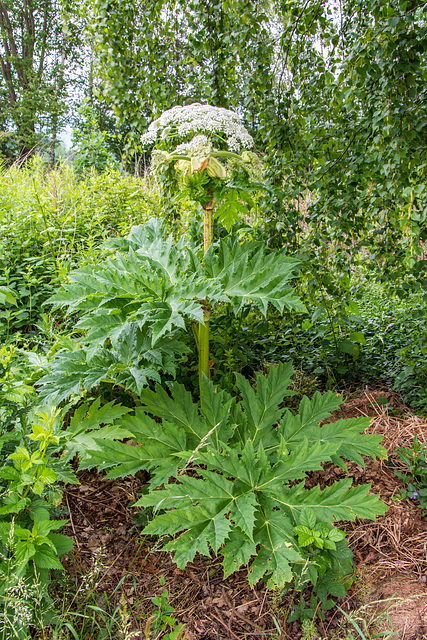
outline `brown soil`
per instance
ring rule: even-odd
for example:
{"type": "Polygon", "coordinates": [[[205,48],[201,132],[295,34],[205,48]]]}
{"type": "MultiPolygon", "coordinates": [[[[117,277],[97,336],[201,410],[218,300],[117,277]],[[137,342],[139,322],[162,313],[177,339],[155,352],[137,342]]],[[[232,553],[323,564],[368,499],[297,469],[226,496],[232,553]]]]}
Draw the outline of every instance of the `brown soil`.
{"type": "MultiPolygon", "coordinates": [[[[220,561],[200,558],[180,571],[168,553],[159,551],[141,533],[141,526],[134,523],[135,510],[131,508],[143,484],[138,478],[110,481],[90,471],[80,475],[81,485],[67,488],[65,503],[69,513],[68,533],[76,539],[74,551],[65,563],[74,590],[92,589],[100,606],[105,605],[105,593],[114,606],[125,603],[134,640],[144,639],[147,619],[153,612],[152,598],[167,589],[175,617],[185,625],[187,640],[214,640],[271,638],[297,640],[303,637],[300,623],[286,623],[292,595],[282,597],[267,591],[261,582],[252,590],[248,585],[244,571],[240,571],[223,581],[220,561]],[[158,584],[162,575],[165,586],[158,584]]],[[[394,629],[393,640],[420,640],[427,637],[427,522],[418,506],[413,502],[395,500],[403,485],[389,466],[400,464],[394,452],[397,447],[410,445],[416,433],[422,443],[427,443],[427,420],[411,414],[395,394],[382,387],[366,390],[344,404],[335,415],[335,419],[365,415],[373,417],[369,431],[383,434],[389,457],[388,462],[367,460],[365,469],[351,462],[348,466],[355,483],[372,483],[372,489],[391,507],[386,515],[375,522],[358,521],[339,525],[346,530],[357,568],[357,577],[346,598],[341,598],[338,603],[364,629],[364,621],[369,623],[372,634],[394,629]],[[388,407],[377,403],[381,396],[388,399],[388,407]]],[[[345,629],[353,630],[353,638],[360,638],[352,626],[345,627],[345,621],[338,609],[332,609],[325,621],[317,624],[319,638],[346,640],[350,637],[345,629]]],[[[345,476],[344,471],[327,464],[324,471],[313,474],[311,481],[323,485],[345,476]]]]}

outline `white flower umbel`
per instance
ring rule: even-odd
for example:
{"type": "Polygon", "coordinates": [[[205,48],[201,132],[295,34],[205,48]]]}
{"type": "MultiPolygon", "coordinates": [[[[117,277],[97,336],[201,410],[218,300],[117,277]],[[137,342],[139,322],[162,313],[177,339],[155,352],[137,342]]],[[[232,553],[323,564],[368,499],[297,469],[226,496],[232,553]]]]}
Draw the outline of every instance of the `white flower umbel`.
{"type": "Polygon", "coordinates": [[[166,142],[170,142],[170,150],[154,150],[152,156],[152,168],[156,173],[172,162],[176,163],[174,167],[185,175],[193,175],[195,171],[202,171],[206,169],[209,176],[222,179],[228,176],[227,168],[217,158],[223,159],[227,161],[248,163],[244,158],[245,154],[249,157],[247,150],[253,146],[253,138],[244,127],[239,115],[227,109],[196,103],[186,106],[177,106],[165,112],[156,120],[151,123],[148,130],[140,139],[145,147],[158,141],[162,142],[164,147],[166,142]],[[176,142],[183,141],[173,148],[176,142]],[[214,147],[219,145],[221,149],[214,147]]]}
{"type": "MultiPolygon", "coordinates": [[[[202,105],[197,102],[187,106],[176,106],[166,111],[157,119],[150,124],[148,130],[141,138],[143,145],[153,144],[157,139],[166,140],[176,138],[187,138],[194,135],[199,139],[201,135],[207,140],[218,139],[224,141],[231,152],[238,153],[243,149],[250,149],[253,145],[253,139],[243,125],[239,115],[227,109],[208,105],[202,105]]],[[[180,146],[174,151],[178,152],[180,146]]]]}

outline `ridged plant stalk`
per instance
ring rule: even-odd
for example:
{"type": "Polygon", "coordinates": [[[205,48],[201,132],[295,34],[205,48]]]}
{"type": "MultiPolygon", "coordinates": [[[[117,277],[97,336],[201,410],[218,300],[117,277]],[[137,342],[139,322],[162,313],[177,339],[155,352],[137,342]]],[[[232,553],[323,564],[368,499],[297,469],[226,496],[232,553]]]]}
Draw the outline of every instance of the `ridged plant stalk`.
{"type": "MultiPolygon", "coordinates": [[[[209,354],[209,326],[211,311],[210,301],[206,300],[203,302],[204,320],[204,324],[200,323],[198,327],[199,368],[199,380],[200,394],[202,391],[202,379],[204,373],[208,378],[210,377],[209,354]]],[[[212,199],[203,206],[204,214],[204,253],[205,255],[213,240],[213,217],[214,199],[212,199]]]]}

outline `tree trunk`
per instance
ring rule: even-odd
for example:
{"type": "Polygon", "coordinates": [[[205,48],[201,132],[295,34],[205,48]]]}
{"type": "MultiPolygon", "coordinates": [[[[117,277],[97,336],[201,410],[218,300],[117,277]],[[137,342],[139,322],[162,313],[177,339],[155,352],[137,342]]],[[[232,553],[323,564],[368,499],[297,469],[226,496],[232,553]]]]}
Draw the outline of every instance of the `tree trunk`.
{"type": "Polygon", "coordinates": [[[26,121],[25,123],[17,127],[17,136],[19,143],[19,162],[25,161],[31,157],[34,153],[35,149],[35,125],[34,121],[26,121]]]}

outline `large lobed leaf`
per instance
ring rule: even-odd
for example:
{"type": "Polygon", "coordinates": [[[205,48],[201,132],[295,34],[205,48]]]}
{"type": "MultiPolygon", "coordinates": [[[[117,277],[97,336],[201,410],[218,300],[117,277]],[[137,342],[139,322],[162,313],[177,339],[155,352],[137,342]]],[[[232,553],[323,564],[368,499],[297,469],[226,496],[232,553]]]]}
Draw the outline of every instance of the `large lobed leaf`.
{"type": "Polygon", "coordinates": [[[284,308],[291,310],[306,311],[305,307],[288,283],[293,277],[300,264],[297,259],[286,257],[283,252],[266,253],[264,244],[255,242],[239,243],[238,237],[230,236],[220,241],[219,248],[211,247],[205,256],[206,277],[218,285],[218,293],[211,294],[211,299],[231,302],[236,313],[247,303],[253,302],[265,316],[267,312],[268,304],[271,304],[282,313],[284,308]]]}
{"type": "Polygon", "coordinates": [[[165,233],[165,227],[155,218],[142,226],[134,227],[127,238],[113,241],[110,248],[116,252],[97,265],[84,267],[71,273],[68,281],[50,301],[54,306],[67,308],[68,313],[78,313],[80,317],[73,328],[80,333],[80,352],[58,353],[51,365],[52,375],[42,379],[41,384],[46,386],[44,393],[60,401],[83,389],[90,390],[102,381],[120,384],[138,393],[152,380],[159,380],[161,372],[174,375],[176,362],[187,349],[179,339],[188,321],[203,323],[203,302],[207,299],[212,303],[229,302],[237,313],[244,304],[253,303],[265,314],[270,303],[280,311],[285,309],[305,310],[289,283],[299,265],[298,260],[287,258],[281,253],[267,255],[263,243],[240,243],[237,237],[229,236],[212,247],[204,259],[201,251],[183,236],[177,242],[165,233]],[[53,389],[56,380],[58,384],[57,393],[53,389]]]}
{"type": "MultiPolygon", "coordinates": [[[[175,560],[181,567],[193,560],[196,554],[222,553],[225,576],[251,561],[249,578],[252,585],[264,577],[270,586],[282,586],[302,571],[314,584],[326,569],[309,545],[300,548],[295,526],[308,523],[313,528],[317,522],[330,528],[335,520],[353,520],[357,517],[373,519],[387,510],[378,496],[369,494],[369,486],[352,486],[351,479],[341,480],[322,490],[317,486],[306,490],[303,480],[310,471],[322,469],[322,464],[335,458],[358,459],[361,453],[373,457],[385,455],[377,436],[362,433],[367,424],[365,419],[340,420],[320,427],[317,421],[327,419],[340,403],[335,393],[317,394],[312,400],[304,399],[296,416],[281,408],[283,398],[289,393],[290,365],[281,364],[271,368],[267,378],[258,376],[256,390],[243,378],[236,376],[243,398],[241,405],[205,378],[202,409],[198,407],[182,385],[172,383],[167,390],[157,385],[155,390],[144,390],[140,396],[144,407],[122,417],[121,424],[139,442],[137,447],[96,438],[97,451],[90,451],[89,464],[109,469],[108,474],[115,477],[145,469],[152,473],[151,491],[135,504],[142,508],[154,508],[154,516],[144,533],[168,537],[164,549],[175,551],[175,560]]],[[[339,566],[332,553],[336,544],[328,541],[330,567],[339,566]]],[[[335,539],[333,529],[328,540],[335,539]]]]}
{"type": "Polygon", "coordinates": [[[151,343],[151,339],[134,326],[117,342],[116,349],[103,347],[90,350],[84,348],[59,352],[50,365],[51,373],[43,377],[38,381],[41,397],[57,403],[67,399],[73,394],[79,394],[85,391],[90,391],[102,382],[107,382],[122,385],[131,391],[138,393],[153,380],[159,382],[161,373],[168,373],[174,376],[179,358],[189,350],[182,342],[169,337],[158,340],[154,348],[151,343]]]}

